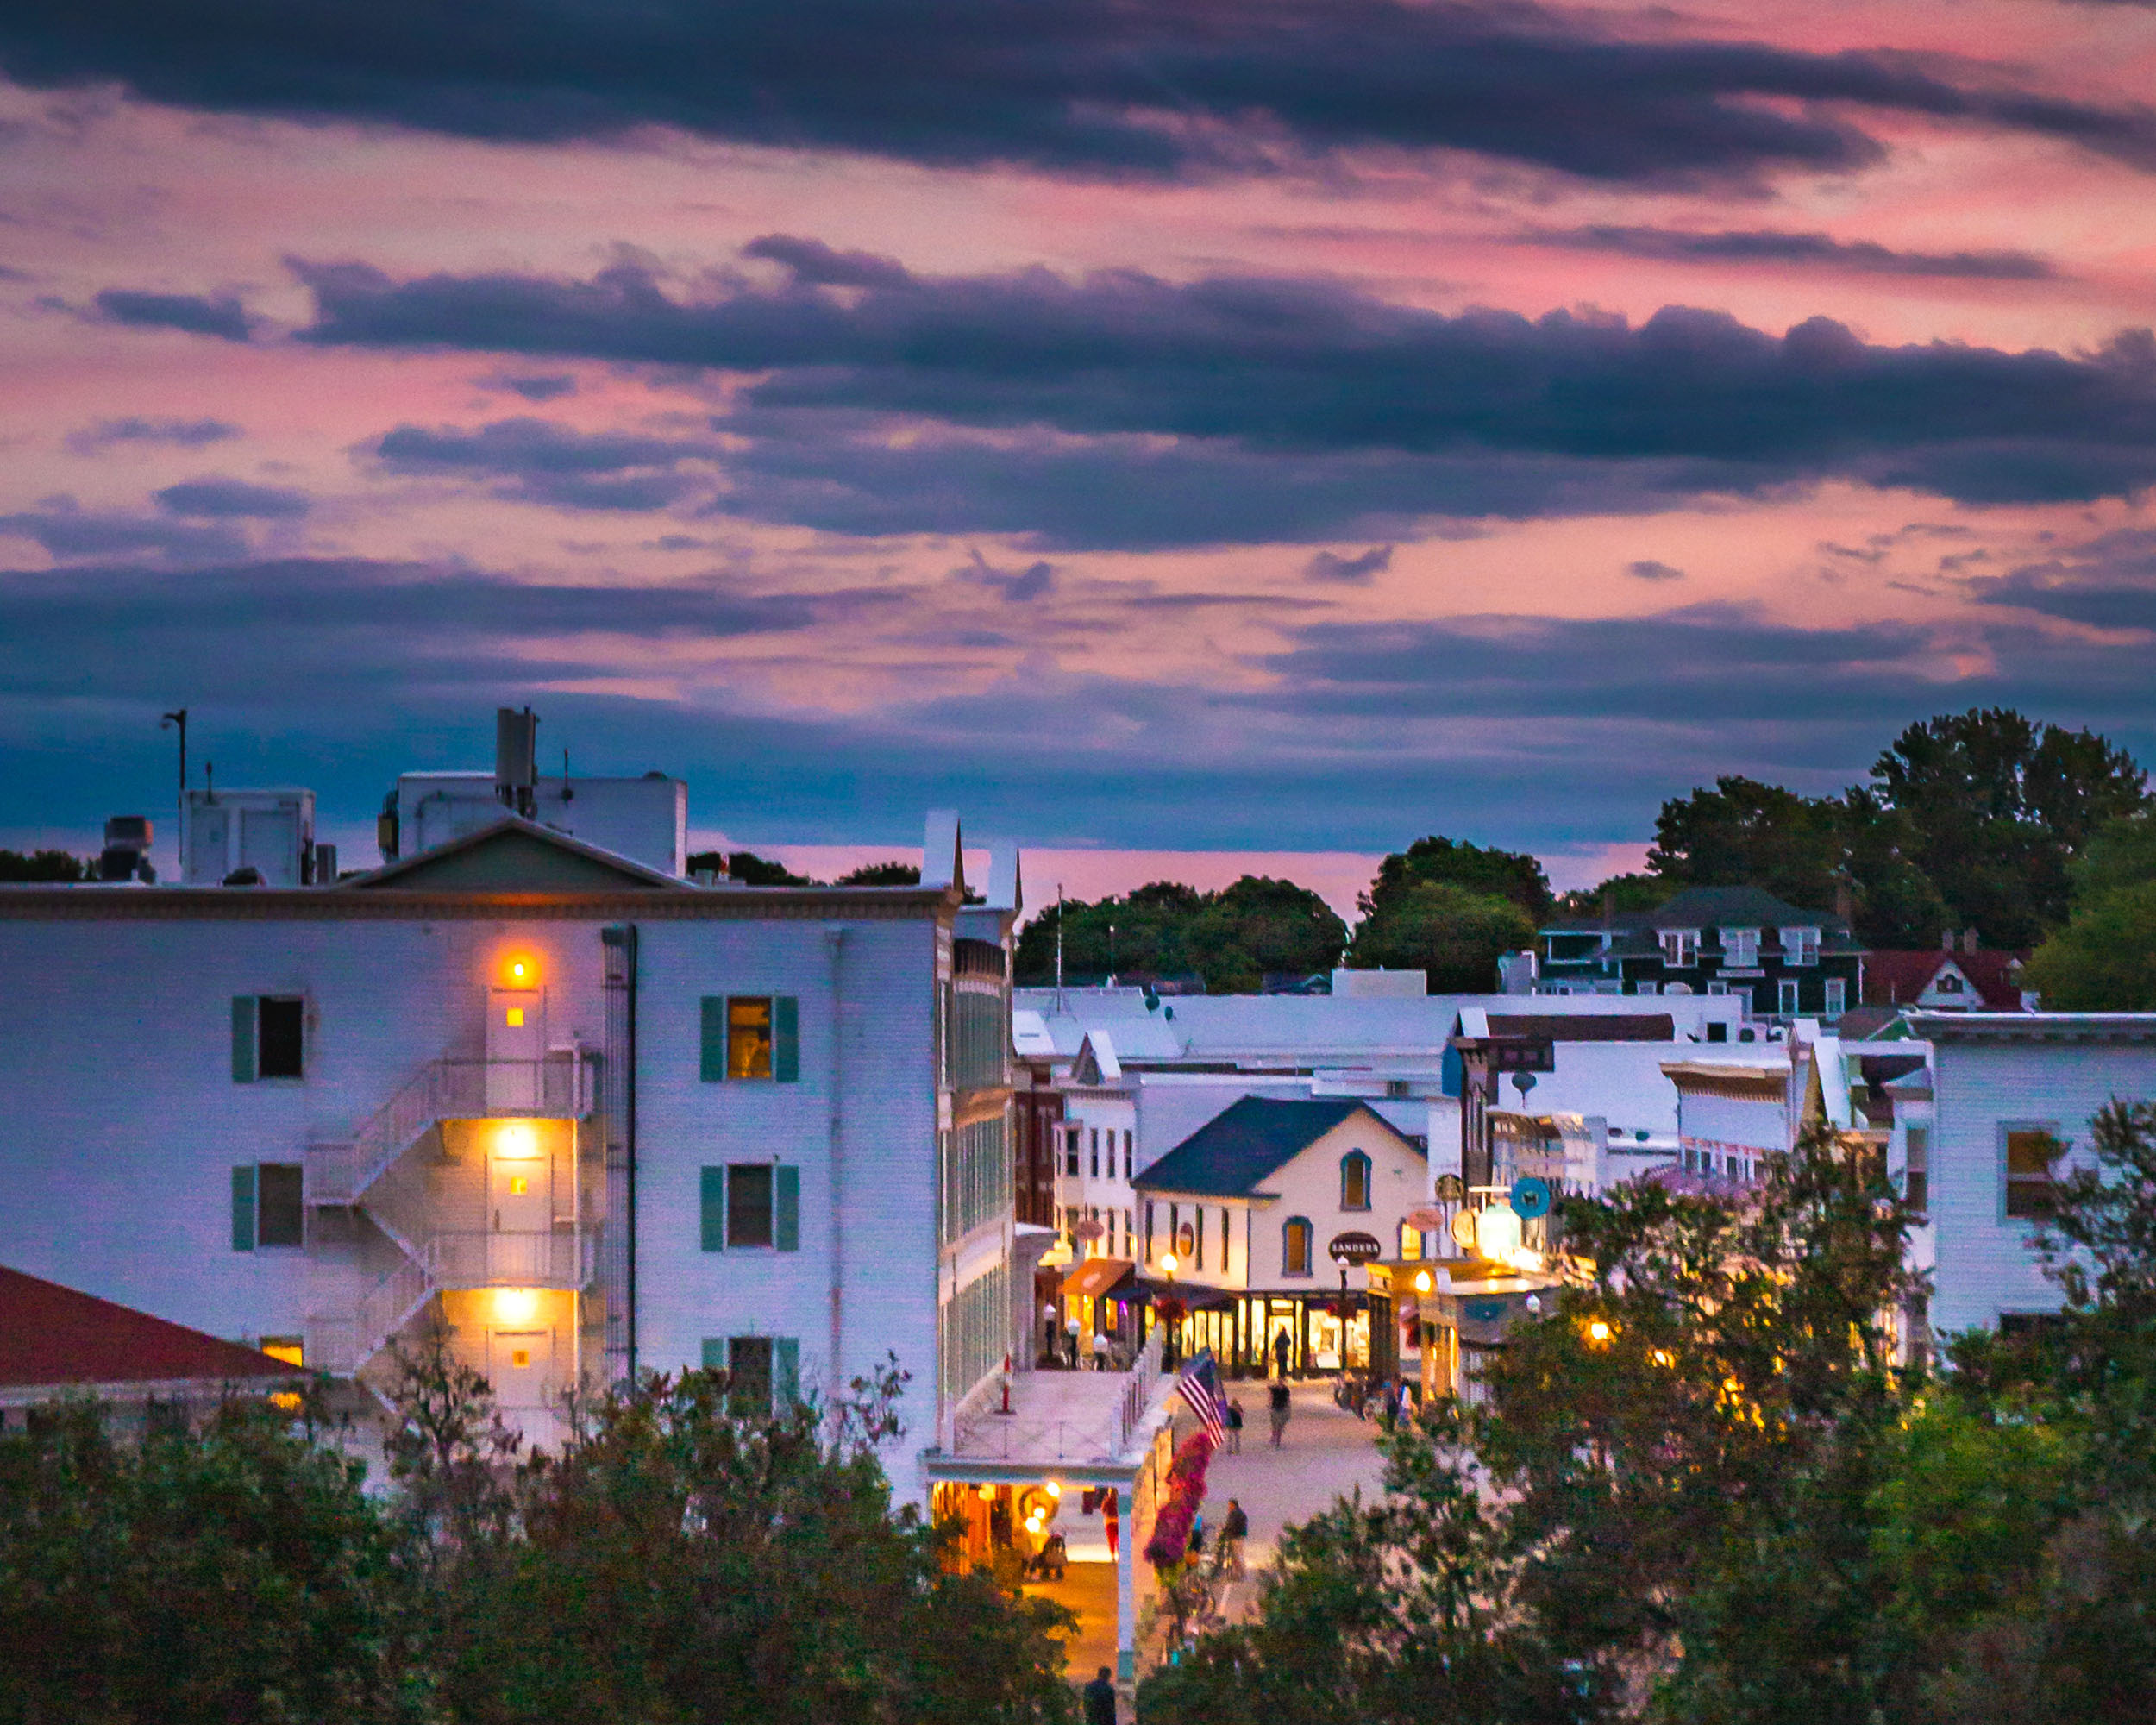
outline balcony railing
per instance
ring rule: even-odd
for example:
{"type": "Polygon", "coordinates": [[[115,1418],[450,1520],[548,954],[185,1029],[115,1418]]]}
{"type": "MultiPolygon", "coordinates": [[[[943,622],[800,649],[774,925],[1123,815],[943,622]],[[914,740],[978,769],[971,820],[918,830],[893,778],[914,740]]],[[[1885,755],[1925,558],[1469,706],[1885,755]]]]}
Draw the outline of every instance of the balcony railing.
{"type": "Polygon", "coordinates": [[[429,1063],[358,1129],[350,1141],[309,1144],[306,1150],[307,1201],[317,1204],[351,1204],[429,1129],[441,1120],[499,1117],[581,1119],[592,1113],[596,1090],[590,1057],[566,1051],[543,1059],[522,1061],[442,1059],[429,1063]]]}
{"type": "Polygon", "coordinates": [[[571,1289],[581,1289],[589,1278],[591,1256],[585,1237],[573,1233],[530,1233],[475,1232],[446,1232],[430,1236],[424,1245],[424,1262],[436,1286],[454,1289],[504,1286],[571,1289]]]}

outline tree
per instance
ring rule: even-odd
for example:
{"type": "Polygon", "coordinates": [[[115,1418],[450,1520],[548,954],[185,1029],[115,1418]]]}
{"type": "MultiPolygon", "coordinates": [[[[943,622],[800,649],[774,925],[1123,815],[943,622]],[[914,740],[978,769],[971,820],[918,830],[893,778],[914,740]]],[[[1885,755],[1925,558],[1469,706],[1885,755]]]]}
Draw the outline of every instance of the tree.
{"type": "Polygon", "coordinates": [[[53,849],[41,849],[28,855],[0,848],[0,882],[18,884],[36,883],[68,883],[91,878],[92,869],[69,853],[53,849]]]}
{"type": "Polygon", "coordinates": [[[1373,909],[1358,925],[1349,950],[1349,964],[1359,968],[1420,969],[1425,971],[1432,991],[1440,993],[1487,993],[1495,988],[1499,956],[1533,945],[1536,924],[1512,900],[1438,882],[1418,882],[1389,899],[1384,910],[1373,909]]]}
{"type": "Polygon", "coordinates": [[[136,1441],[116,1438],[103,1408],[85,1402],[45,1408],[0,1437],[0,1721],[16,1725],[95,1720],[104,1725],[385,1724],[431,1719],[419,1631],[423,1595],[400,1533],[361,1490],[361,1465],[310,1441],[277,1410],[257,1402],[232,1402],[197,1426],[159,1417],[136,1441]]]}
{"type": "Polygon", "coordinates": [[[2084,856],[2070,866],[2075,910],[2066,924],[2037,949],[2026,969],[2025,978],[2052,1007],[2066,1010],[2134,1011],[2156,1009],[2156,817],[2146,813],[2109,824],[2090,838],[2084,856]]]}
{"type": "Polygon", "coordinates": [[[750,886],[805,886],[815,884],[808,878],[791,872],[784,865],[743,850],[729,853],[712,850],[691,855],[686,862],[690,872],[723,868],[730,880],[738,884],[750,886]]]}
{"type": "Polygon", "coordinates": [[[731,1405],[724,1372],[692,1371],[611,1393],[585,1410],[583,1433],[561,1457],[521,1472],[515,1521],[469,1551],[457,1568],[442,1625],[442,1695],[453,1716],[491,1725],[549,1725],[572,1719],[603,1725],[847,1725],[900,1721],[1001,1725],[1068,1720],[1073,1709],[1054,1633],[1071,1626],[1060,1608],[1008,1593],[987,1574],[949,1569],[943,1537],[909,1510],[894,1514],[869,1435],[891,1429],[874,1418],[874,1384],[856,1385],[871,1403],[866,1427],[805,1405],[750,1413],[731,1405]]]}
{"type": "Polygon", "coordinates": [[[1532,919],[1547,917],[1555,902],[1544,870],[1536,857],[1431,835],[1413,842],[1404,853],[1394,853],[1384,857],[1370,890],[1361,897],[1357,906],[1364,918],[1388,911],[1419,883],[1453,885],[1478,895],[1505,897],[1532,919]]]}
{"type": "Polygon", "coordinates": [[[2069,863],[2100,826],[2140,812],[2145,805],[2147,775],[2128,754],[2093,732],[2037,723],[2010,709],[1973,709],[1963,714],[1941,716],[1908,727],[1874,763],[1872,790],[1881,805],[1908,816],[1915,844],[1910,858],[1934,881],[1957,922],[1976,926],[1992,945],[2030,946],[2068,914],[2069,863]]]}
{"type": "Polygon", "coordinates": [[[1558,913],[1569,918],[1599,918],[1607,910],[1616,913],[1658,909],[1680,889],[1677,882],[1652,874],[1633,872],[1610,876],[1592,888],[1568,891],[1558,899],[1558,913]]]}
{"type": "Polygon", "coordinates": [[[1150,882],[1125,897],[1050,905],[1020,931],[1015,969],[1018,982],[1036,985],[1055,979],[1057,932],[1062,933],[1066,975],[1150,980],[1197,975],[1213,993],[1257,992],[1267,974],[1308,975],[1337,963],[1346,937],[1345,925],[1319,894],[1288,881],[1244,876],[1218,894],[1205,894],[1182,882],[1150,882]]]}
{"type": "Polygon", "coordinates": [[[1696,789],[1687,798],[1665,801],[1656,821],[1656,841],[1647,855],[1651,872],[1680,887],[1748,885],[1761,888],[1797,907],[1818,911],[1834,906],[1844,861],[1842,810],[1833,799],[1812,798],[1741,776],[1719,778],[1714,789],[1696,789]]]}
{"type": "Polygon", "coordinates": [[[834,884],[840,886],[916,886],[920,883],[921,871],[918,866],[894,860],[890,860],[861,866],[840,876],[834,884]]]}

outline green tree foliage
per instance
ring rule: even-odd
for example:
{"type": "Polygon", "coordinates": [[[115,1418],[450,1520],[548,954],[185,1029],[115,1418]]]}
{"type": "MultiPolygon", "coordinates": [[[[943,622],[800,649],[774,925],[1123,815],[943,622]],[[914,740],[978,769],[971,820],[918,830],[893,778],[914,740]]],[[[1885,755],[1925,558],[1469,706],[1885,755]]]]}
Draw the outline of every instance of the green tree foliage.
{"type": "Polygon", "coordinates": [[[815,883],[807,877],[793,873],[782,864],[746,850],[723,852],[717,850],[695,853],[686,860],[690,872],[723,868],[730,880],[738,884],[750,886],[808,886],[815,883]]]}
{"type": "Polygon", "coordinates": [[[1656,823],[1656,840],[1647,856],[1651,872],[1681,887],[1751,884],[1802,908],[1825,910],[1833,906],[1844,854],[1840,806],[1833,799],[1814,799],[1739,775],[1718,778],[1715,786],[1664,803],[1656,823]]]}
{"type": "Polygon", "coordinates": [[[1390,898],[1384,910],[1374,910],[1358,925],[1349,953],[1349,963],[1358,968],[1420,969],[1426,972],[1430,989],[1438,993],[1488,993],[1495,988],[1499,956],[1534,945],[1536,922],[1512,900],[1440,882],[1414,883],[1390,898]]]}
{"type": "Polygon", "coordinates": [[[77,882],[91,877],[91,867],[70,854],[55,849],[44,849],[26,854],[0,848],[0,882],[20,884],[77,882]]]}
{"type": "Polygon", "coordinates": [[[920,883],[921,871],[919,866],[894,860],[889,860],[861,866],[840,876],[834,884],[840,886],[916,886],[920,883]]]}
{"type": "Polygon", "coordinates": [[[1607,910],[1618,913],[1656,910],[1681,888],[1677,881],[1650,873],[1624,873],[1608,878],[1592,888],[1571,890],[1560,896],[1557,913],[1569,919],[1599,917],[1607,910]]]}
{"type": "Polygon", "coordinates": [[[1057,931],[1062,931],[1065,975],[1071,979],[1112,975],[1129,980],[1200,975],[1211,993],[1255,992],[1267,974],[1305,975],[1328,969],[1338,962],[1346,939],[1346,925],[1320,896],[1292,882],[1245,875],[1219,893],[1207,894],[1178,882],[1150,882],[1124,897],[1048,906],[1020,932],[1016,963],[1017,981],[1036,985],[1055,980],[1057,931]]]}
{"type": "Polygon", "coordinates": [[[197,1430],[176,1421],[156,1425],[138,1441],[116,1439],[101,1408],[80,1404],[48,1410],[0,1437],[0,1721],[9,1725],[298,1725],[430,1720],[429,1686],[419,1653],[421,1595],[398,1532],[361,1491],[360,1467],[297,1434],[274,1409],[244,1402],[223,1408],[197,1430]]]}
{"type": "Polygon", "coordinates": [[[1958,921],[1977,927],[1991,944],[2029,946],[2067,915],[2070,863],[2096,830],[2145,806],[2147,775],[2129,755],[2097,734],[2038,723],[2009,709],[1976,709],[1910,725],[1873,765],[1873,787],[1882,804],[1908,817],[1915,839],[1910,858],[1934,882],[1958,921]]]}
{"type": "Polygon", "coordinates": [[[1421,883],[1447,884],[1476,895],[1495,896],[1510,900],[1532,919],[1548,915],[1555,902],[1543,868],[1535,856],[1429,835],[1413,843],[1405,852],[1390,854],[1382,860],[1371,889],[1358,900],[1363,919],[1386,914],[1421,883]]]}
{"type": "Polygon", "coordinates": [[[2046,1005],[2060,1010],[2156,1010],[2156,817],[2145,813],[2102,827],[2071,869],[2075,906],[2067,924],[2037,949],[2026,969],[2026,981],[2040,993],[2046,1005]]]}
{"type": "Polygon", "coordinates": [[[868,1442],[839,1436],[812,1406],[751,1416],[730,1407],[724,1372],[658,1377],[582,1410],[583,1432],[561,1458],[527,1467],[518,1480],[514,1523],[465,1547],[450,1577],[440,1655],[444,1702],[453,1717],[494,1725],[849,1725],[849,1722],[1048,1722],[1071,1716],[1054,1632],[1069,1622],[1057,1607],[1009,1595],[985,1573],[948,1573],[937,1531],[889,1508],[887,1486],[868,1442]]]}

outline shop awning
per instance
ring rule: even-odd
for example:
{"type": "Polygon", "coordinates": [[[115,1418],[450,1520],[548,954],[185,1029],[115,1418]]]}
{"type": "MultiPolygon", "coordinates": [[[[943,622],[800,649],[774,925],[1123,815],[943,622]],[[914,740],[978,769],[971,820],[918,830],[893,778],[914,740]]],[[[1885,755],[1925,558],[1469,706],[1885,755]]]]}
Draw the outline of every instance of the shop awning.
{"type": "Polygon", "coordinates": [[[1135,1279],[1135,1265],[1131,1260],[1112,1258],[1095,1258],[1083,1260],[1065,1274],[1062,1286],[1064,1296],[1098,1298],[1117,1291],[1135,1279]]]}
{"type": "Polygon", "coordinates": [[[1240,1290],[1224,1289],[1184,1282],[1169,1283],[1165,1281],[1148,1278],[1137,1281],[1135,1284],[1138,1297],[1150,1303],[1170,1297],[1175,1298],[1187,1310],[1194,1311],[1228,1304],[1243,1296],[1240,1290]]]}

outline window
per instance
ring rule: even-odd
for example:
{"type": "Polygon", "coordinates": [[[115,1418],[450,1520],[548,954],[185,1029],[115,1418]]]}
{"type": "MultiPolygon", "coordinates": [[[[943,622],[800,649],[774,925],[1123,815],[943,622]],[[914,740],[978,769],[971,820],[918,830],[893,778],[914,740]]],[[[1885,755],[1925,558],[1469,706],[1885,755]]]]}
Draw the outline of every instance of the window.
{"type": "Polygon", "coordinates": [[[303,1166],[299,1164],[259,1164],[238,1165],[231,1170],[231,1211],[232,1249],[248,1252],[260,1248],[297,1248],[304,1245],[303,1166]]]}
{"type": "Polygon", "coordinates": [[[1824,1015],[1829,1018],[1838,1018],[1846,1011],[1846,982],[1843,978],[1827,978],[1823,986],[1824,1015]]]}
{"type": "Polygon", "coordinates": [[[1903,1195],[1908,1208],[1921,1214],[1927,1210],[1928,1127],[1911,1124],[1905,1128],[1905,1170],[1903,1195]]]}
{"type": "Polygon", "coordinates": [[[703,1339],[701,1364],[707,1369],[729,1372],[729,1411],[736,1414],[753,1416],[783,1408],[799,1398],[799,1341],[793,1338],[759,1336],[703,1339]]]}
{"type": "Polygon", "coordinates": [[[1818,963],[1821,931],[1816,927],[1784,927],[1780,931],[1784,963],[1808,967],[1818,963]]]}
{"type": "Polygon", "coordinates": [[[1144,1251],[1146,1258],[1150,1261],[1153,1256],[1153,1239],[1155,1221],[1155,1207],[1150,1200],[1144,1206],[1144,1251]]]}
{"type": "Polygon", "coordinates": [[[2024,1125],[2002,1127],[2005,1180],[2004,1214],[2009,1218],[2040,1219],[2049,1214],[2053,1164],[2063,1148],[2053,1132],[2044,1125],[2024,1125]]]}
{"type": "Polygon", "coordinates": [[[1306,1218],[1289,1218],[1282,1226],[1282,1257],[1283,1274],[1291,1276],[1307,1276],[1312,1275],[1312,1256],[1313,1233],[1311,1223],[1306,1218]]]}
{"type": "Polygon", "coordinates": [[[237,996],[231,1002],[231,1032],[232,1075],[235,1082],[303,1078],[304,1058],[304,1000],[299,996],[237,996]]]}
{"type": "Polygon", "coordinates": [[[757,1163],[704,1167],[701,1170],[700,1206],[701,1249],[708,1253],[736,1249],[799,1250],[799,1170],[795,1165],[757,1163]]]}
{"type": "Polygon", "coordinates": [[[700,1076],[704,1082],[799,1082],[799,1000],[786,996],[711,996],[703,998],[700,1076]]]}
{"type": "Polygon", "coordinates": [[[1697,964],[1700,936],[1698,930],[1667,930],[1660,932],[1659,939],[1665,963],[1674,968],[1690,968],[1697,964]]]}
{"type": "Polygon", "coordinates": [[[1800,1010],[1799,982],[1793,979],[1782,979],[1777,985],[1777,1011],[1783,1016],[1795,1016],[1800,1010]]]}
{"type": "Polygon", "coordinates": [[[1096,1127],[1089,1129],[1089,1168],[1090,1176],[1097,1179],[1100,1175],[1100,1129],[1096,1127]]]}
{"type": "Polygon", "coordinates": [[[1941,994],[1958,994],[1963,991],[1963,980],[1959,975],[1952,971],[1946,971],[1936,977],[1933,985],[1935,990],[1941,994]]]}
{"type": "Polygon", "coordinates": [[[258,1345],[261,1352],[273,1358],[295,1368],[302,1368],[304,1364],[304,1339],[297,1336],[263,1336],[258,1345]]]}
{"type": "Polygon", "coordinates": [[[1706,1026],[1706,1038],[1708,1044],[1725,1043],[1728,1040],[1729,1026],[1725,1022],[1717,1020],[1708,1023],[1706,1026]]]}
{"type": "Polygon", "coordinates": [[[1634,982],[1633,988],[1635,995],[1658,995],[1662,992],[1660,982],[1650,980],[1639,980],[1634,982]]]}
{"type": "Polygon", "coordinates": [[[1081,1171],[1081,1144],[1082,1129],[1075,1126],[1069,1129],[1067,1141],[1066,1173],[1069,1177],[1077,1178],[1081,1171]]]}
{"type": "Polygon", "coordinates": [[[1724,965],[1733,968],[1754,968],[1758,963],[1760,931],[1756,928],[1724,927],[1720,932],[1724,965]]]}
{"type": "Polygon", "coordinates": [[[1229,1268],[1231,1246],[1231,1227],[1230,1211],[1225,1204],[1221,1208],[1220,1218],[1221,1226],[1219,1264],[1224,1275],[1229,1268]]]}
{"type": "Polygon", "coordinates": [[[1133,1132],[1126,1128],[1123,1133],[1124,1179],[1127,1182],[1133,1177],[1133,1132]]]}
{"type": "Polygon", "coordinates": [[[1422,1256],[1422,1236],[1420,1231],[1404,1220],[1399,1226],[1399,1256],[1404,1261],[1414,1261],[1422,1256]]]}
{"type": "Polygon", "coordinates": [[[1349,1152],[1340,1161],[1340,1208],[1344,1210],[1367,1210],[1370,1208],[1371,1162],[1368,1156],[1358,1150],[1349,1152]]]}
{"type": "Polygon", "coordinates": [[[1196,1236],[1192,1222],[1181,1222],[1176,1230],[1176,1250],[1179,1256],[1188,1263],[1194,1261],[1196,1255],[1196,1236]]]}

